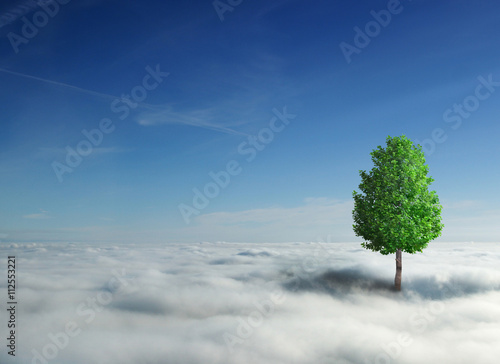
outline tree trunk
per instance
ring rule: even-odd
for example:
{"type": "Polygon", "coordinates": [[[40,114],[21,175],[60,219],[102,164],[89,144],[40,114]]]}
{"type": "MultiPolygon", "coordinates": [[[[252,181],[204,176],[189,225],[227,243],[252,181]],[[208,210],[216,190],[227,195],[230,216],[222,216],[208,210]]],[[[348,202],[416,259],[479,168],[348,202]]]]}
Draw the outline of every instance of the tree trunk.
{"type": "Polygon", "coordinates": [[[402,253],[401,249],[398,249],[396,253],[396,269],[395,284],[395,288],[397,291],[401,291],[401,287],[402,269],[402,253]]]}

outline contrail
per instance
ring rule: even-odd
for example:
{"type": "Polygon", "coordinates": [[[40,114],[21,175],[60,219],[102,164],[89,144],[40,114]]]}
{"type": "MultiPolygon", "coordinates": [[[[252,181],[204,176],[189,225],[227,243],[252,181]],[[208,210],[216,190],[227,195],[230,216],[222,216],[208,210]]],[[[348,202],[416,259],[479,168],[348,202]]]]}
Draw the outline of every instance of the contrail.
{"type": "MultiPolygon", "coordinates": [[[[0,68],[0,71],[6,73],[10,74],[29,79],[37,80],[46,83],[67,88],[90,95],[112,100],[116,99],[120,99],[120,97],[115,96],[94,91],[85,89],[75,86],[60,82],[50,80],[26,74],[21,73],[0,68]]],[[[139,104],[142,105],[146,105],[148,104],[139,104]]],[[[150,107],[153,105],[148,105],[150,107]]]]}
{"type": "MultiPolygon", "coordinates": [[[[98,92],[86,89],[79,87],[56,81],[46,79],[39,77],[8,70],[0,67],[0,72],[3,72],[9,74],[50,84],[66,88],[89,95],[95,96],[106,99],[111,100],[117,99],[121,100],[122,98],[112,95],[98,92]]],[[[200,122],[180,120],[178,121],[182,124],[189,125],[211,130],[217,131],[228,134],[237,135],[241,135],[248,136],[248,134],[236,131],[232,129],[228,128],[200,122]]],[[[140,106],[144,108],[156,111],[162,110],[165,107],[143,103],[136,103],[140,106]]]]}

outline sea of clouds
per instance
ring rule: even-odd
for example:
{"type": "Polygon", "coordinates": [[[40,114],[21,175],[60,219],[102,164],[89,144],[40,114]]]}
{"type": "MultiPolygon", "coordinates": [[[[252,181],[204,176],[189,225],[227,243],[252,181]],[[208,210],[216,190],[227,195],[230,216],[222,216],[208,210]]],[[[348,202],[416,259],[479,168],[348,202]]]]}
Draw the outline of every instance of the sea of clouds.
{"type": "Polygon", "coordinates": [[[0,363],[126,364],[149,363],[233,363],[237,364],[318,363],[497,363],[500,357],[500,243],[431,243],[424,253],[413,255],[403,254],[403,292],[393,292],[395,268],[394,257],[364,250],[358,243],[311,243],[274,244],[212,243],[147,245],[43,244],[0,244],[1,274],[5,278],[7,255],[16,255],[17,301],[16,358],[7,354],[6,279],[0,280],[0,290],[4,306],[1,317],[2,339],[0,363]]]}

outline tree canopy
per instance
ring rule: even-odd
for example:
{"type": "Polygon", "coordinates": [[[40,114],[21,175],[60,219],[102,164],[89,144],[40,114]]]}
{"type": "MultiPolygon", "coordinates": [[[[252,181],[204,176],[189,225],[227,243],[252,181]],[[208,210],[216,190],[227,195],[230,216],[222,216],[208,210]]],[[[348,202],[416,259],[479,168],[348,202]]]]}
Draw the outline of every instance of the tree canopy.
{"type": "Polygon", "coordinates": [[[429,185],[435,180],[428,175],[428,167],[425,163],[425,157],[420,145],[415,146],[405,135],[398,137],[387,137],[385,149],[380,146],[371,152],[372,159],[374,166],[370,172],[360,170],[361,182],[359,186],[361,193],[353,191],[354,205],[353,215],[354,223],[353,228],[356,235],[366,240],[362,245],[364,248],[379,252],[384,255],[395,253],[398,249],[411,254],[424,251],[430,241],[440,236],[443,226],[440,215],[442,207],[435,191],[429,191],[429,185]]]}

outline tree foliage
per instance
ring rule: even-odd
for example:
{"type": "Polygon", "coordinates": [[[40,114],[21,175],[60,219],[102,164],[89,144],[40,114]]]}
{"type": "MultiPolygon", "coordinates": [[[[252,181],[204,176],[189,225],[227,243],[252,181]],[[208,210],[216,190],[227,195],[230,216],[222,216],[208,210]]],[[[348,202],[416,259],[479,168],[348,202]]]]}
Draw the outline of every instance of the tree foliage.
{"type": "Polygon", "coordinates": [[[354,222],[353,228],[356,235],[366,240],[362,245],[364,248],[379,252],[384,255],[395,253],[398,249],[411,254],[422,251],[430,241],[440,236],[443,226],[440,215],[442,207],[435,191],[429,191],[428,187],[435,180],[428,175],[428,167],[425,163],[425,158],[420,145],[415,146],[405,135],[398,137],[387,137],[387,145],[384,149],[380,146],[371,152],[372,159],[374,166],[370,172],[360,170],[361,182],[359,186],[361,193],[353,192],[354,202],[353,218],[354,222]]]}

